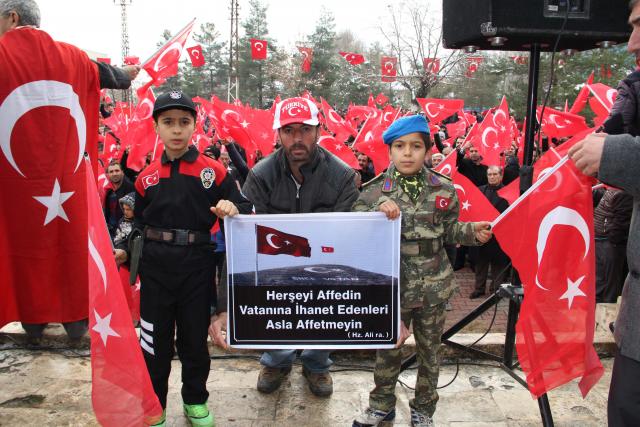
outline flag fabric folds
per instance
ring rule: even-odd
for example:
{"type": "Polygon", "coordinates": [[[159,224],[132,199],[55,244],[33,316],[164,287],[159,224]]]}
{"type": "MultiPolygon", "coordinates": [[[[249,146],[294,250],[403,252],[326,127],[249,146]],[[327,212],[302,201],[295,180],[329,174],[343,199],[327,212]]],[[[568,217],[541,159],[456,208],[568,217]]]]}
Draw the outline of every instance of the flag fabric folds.
{"type": "Polygon", "coordinates": [[[256,225],[257,254],[276,255],[284,254],[296,257],[311,257],[311,248],[307,239],[301,236],[286,233],[273,228],[260,225],[256,225]]]}

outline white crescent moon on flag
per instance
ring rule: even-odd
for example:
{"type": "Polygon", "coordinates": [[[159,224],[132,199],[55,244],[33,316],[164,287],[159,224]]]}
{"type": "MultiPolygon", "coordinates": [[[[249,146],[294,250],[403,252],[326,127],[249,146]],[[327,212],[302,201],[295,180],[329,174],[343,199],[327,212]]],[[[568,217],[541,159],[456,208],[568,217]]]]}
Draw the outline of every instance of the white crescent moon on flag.
{"type": "Polygon", "coordinates": [[[608,91],[607,89],[606,97],[609,102],[610,102],[612,106],[614,102],[617,94],[617,90],[615,89],[609,89],[608,91]]]}
{"type": "MultiPolygon", "coordinates": [[[[458,184],[454,184],[454,188],[460,191],[466,196],[466,193],[464,188],[458,184]]],[[[450,168],[450,165],[446,165],[449,166],[450,168]]],[[[444,168],[443,169],[444,171],[444,168]]]]}
{"type": "Polygon", "coordinates": [[[493,132],[496,136],[497,138],[497,130],[492,127],[487,127],[483,132],[481,137],[482,143],[484,146],[488,148],[489,147],[486,143],[486,137],[488,133],[493,132]]]}
{"type": "Polygon", "coordinates": [[[177,41],[173,43],[165,50],[159,55],[154,64],[153,69],[154,71],[158,72],[159,70],[158,68],[162,59],[170,52],[174,50],[176,50],[178,54],[178,58],[180,57],[182,50],[182,46],[179,41],[178,43],[177,41]]]}
{"type": "Polygon", "coordinates": [[[277,246],[273,243],[272,238],[272,237],[276,235],[274,233],[270,233],[266,235],[266,240],[269,245],[275,249],[280,249],[281,247],[282,246],[277,246]]]}
{"type": "Polygon", "coordinates": [[[340,118],[338,114],[332,109],[330,109],[328,114],[330,119],[335,123],[340,124],[342,123],[342,120],[336,120],[336,115],[339,119],[340,118]]]}
{"type": "Polygon", "coordinates": [[[143,106],[147,108],[142,112],[146,113],[138,118],[142,119],[142,120],[150,118],[152,116],[153,108],[153,103],[149,98],[145,98],[140,104],[139,110],[143,110],[143,106]]]}
{"type": "Polygon", "coordinates": [[[558,115],[554,114],[549,114],[549,118],[548,116],[549,121],[559,129],[565,128],[567,127],[566,125],[562,125],[557,122],[556,117],[558,117],[558,115]]]}
{"type": "Polygon", "coordinates": [[[82,160],[85,151],[86,139],[86,120],[77,94],[73,91],[73,87],[66,83],[50,80],[40,80],[23,84],[12,91],[5,99],[0,106],[0,148],[10,164],[21,176],[25,177],[24,173],[20,170],[13,156],[10,145],[12,132],[17,121],[26,113],[36,108],[48,106],[62,107],[68,109],[71,116],[75,121],[79,147],[78,152],[78,157],[74,173],[76,172],[82,160]]]}
{"type": "Polygon", "coordinates": [[[386,61],[384,64],[385,71],[386,70],[392,70],[394,67],[394,63],[391,61],[386,61]]]}
{"type": "Polygon", "coordinates": [[[255,42],[254,45],[255,49],[260,51],[261,50],[264,48],[264,44],[263,43],[258,41],[259,42],[255,42]]]}
{"type": "Polygon", "coordinates": [[[332,272],[341,272],[344,270],[337,268],[332,268],[330,269],[325,267],[319,266],[314,266],[310,267],[306,267],[302,270],[313,273],[324,274],[332,272]]]}
{"type": "Polygon", "coordinates": [[[387,118],[387,116],[392,114],[392,112],[390,111],[388,111],[383,114],[383,121],[389,121],[391,120],[387,118]]]}
{"type": "Polygon", "coordinates": [[[308,58],[309,54],[310,53],[306,50],[302,50],[301,52],[304,57],[307,58],[308,58]]]}
{"type": "Polygon", "coordinates": [[[221,120],[226,122],[227,118],[229,115],[234,117],[234,118],[238,123],[241,122],[241,118],[239,114],[236,111],[227,109],[228,110],[224,110],[221,116],[221,120]]]}
{"type": "MultiPolygon", "coordinates": [[[[441,169],[439,172],[445,175],[450,176],[451,172],[452,172],[452,168],[450,164],[445,164],[441,169]]],[[[458,184],[458,187],[460,187],[464,194],[464,190],[458,184]]],[[[455,185],[454,186],[455,188],[455,185]]]]}
{"type": "MultiPolygon", "coordinates": [[[[553,192],[557,190],[560,186],[562,182],[561,177],[557,174],[556,174],[552,177],[556,180],[554,186],[547,192],[553,192]]],[[[550,171],[551,171],[553,167],[549,167],[544,169],[540,172],[540,173],[537,178],[537,180],[539,180],[550,171]]]]}
{"type": "MultiPolygon", "coordinates": [[[[562,206],[558,206],[546,214],[540,224],[536,246],[537,252],[537,263],[539,267],[543,257],[549,235],[555,225],[566,225],[571,226],[577,229],[582,237],[585,245],[585,249],[583,259],[586,258],[590,248],[590,230],[584,218],[575,210],[562,206]]],[[[541,285],[536,274],[536,286],[544,290],[549,290],[541,285]]]]}
{"type": "MultiPolygon", "coordinates": [[[[499,115],[503,117],[504,117],[505,124],[508,120],[507,119],[506,113],[503,110],[499,109],[497,109],[494,114],[494,122],[499,123],[495,121],[495,118],[499,115]]],[[[501,121],[500,123],[502,123],[501,121]]]]}
{"type": "Polygon", "coordinates": [[[425,104],[425,111],[429,116],[436,117],[438,113],[432,113],[429,108],[429,106],[435,104],[430,102],[425,104]]]}
{"type": "Polygon", "coordinates": [[[100,273],[104,286],[105,294],[107,290],[107,284],[106,269],[103,261],[97,249],[91,239],[91,235],[89,233],[88,240],[88,250],[92,259],[93,259],[100,273]]]}

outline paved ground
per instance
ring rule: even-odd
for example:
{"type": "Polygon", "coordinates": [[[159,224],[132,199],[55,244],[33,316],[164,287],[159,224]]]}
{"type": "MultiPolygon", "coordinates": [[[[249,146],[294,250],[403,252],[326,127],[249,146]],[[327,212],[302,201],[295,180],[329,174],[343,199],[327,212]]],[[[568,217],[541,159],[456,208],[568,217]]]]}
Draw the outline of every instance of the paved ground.
{"type": "MultiPolygon", "coordinates": [[[[208,384],[211,393],[210,406],[216,415],[218,426],[349,426],[354,416],[367,406],[367,394],[372,384],[372,373],[352,366],[370,366],[372,358],[337,353],[334,358],[334,395],[326,400],[311,395],[297,365],[279,391],[269,395],[263,395],[256,391],[255,386],[259,366],[254,354],[246,354],[237,359],[214,360],[208,384]]],[[[90,395],[90,360],[86,357],[77,357],[73,354],[4,349],[0,354],[0,426],[90,426],[97,425],[92,413],[90,395]]],[[[541,426],[537,404],[523,388],[499,368],[489,366],[461,365],[459,374],[453,383],[440,391],[441,397],[435,417],[438,426],[466,427],[541,426]]],[[[602,426],[606,424],[606,399],[610,378],[611,360],[607,358],[604,362],[607,372],[585,400],[581,399],[577,386],[573,383],[551,392],[549,396],[556,426],[602,426]]],[[[174,360],[169,393],[168,418],[170,426],[188,426],[181,412],[179,361],[174,360]]],[[[409,417],[408,402],[412,392],[399,384],[396,390],[398,398],[396,426],[407,426],[409,417]]],[[[451,382],[456,370],[456,366],[447,365],[442,368],[440,384],[451,382]]],[[[415,370],[404,372],[401,378],[409,387],[415,383],[415,370]]]]}

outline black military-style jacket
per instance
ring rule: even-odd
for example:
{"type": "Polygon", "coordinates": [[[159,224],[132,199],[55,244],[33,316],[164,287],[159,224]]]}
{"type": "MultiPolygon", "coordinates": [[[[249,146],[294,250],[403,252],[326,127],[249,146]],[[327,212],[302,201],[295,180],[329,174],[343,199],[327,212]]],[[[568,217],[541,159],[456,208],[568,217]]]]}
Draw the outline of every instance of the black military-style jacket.
{"type": "MultiPolygon", "coordinates": [[[[249,214],[252,209],[251,203],[242,196],[234,181],[221,163],[199,153],[195,147],[191,147],[181,158],[172,161],[164,154],[141,172],[136,181],[135,227],[142,230],[145,226],[166,229],[181,229],[208,233],[214,225],[217,217],[210,211],[210,207],[214,206],[222,199],[231,201],[237,206],[240,213],[249,214]]],[[[208,256],[213,249],[202,245],[178,246],[162,242],[146,241],[143,253],[143,262],[157,264],[168,270],[180,270],[197,266],[202,262],[211,262],[208,256]]]]}

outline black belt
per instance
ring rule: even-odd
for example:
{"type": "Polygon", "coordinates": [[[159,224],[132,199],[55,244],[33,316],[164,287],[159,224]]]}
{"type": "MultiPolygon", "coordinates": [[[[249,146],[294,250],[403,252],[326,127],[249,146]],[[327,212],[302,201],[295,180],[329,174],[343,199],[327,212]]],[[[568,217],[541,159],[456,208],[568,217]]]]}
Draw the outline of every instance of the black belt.
{"type": "Polygon", "coordinates": [[[211,237],[210,233],[205,232],[181,229],[165,229],[146,227],[145,230],[144,235],[146,239],[182,246],[211,243],[211,237]]]}

